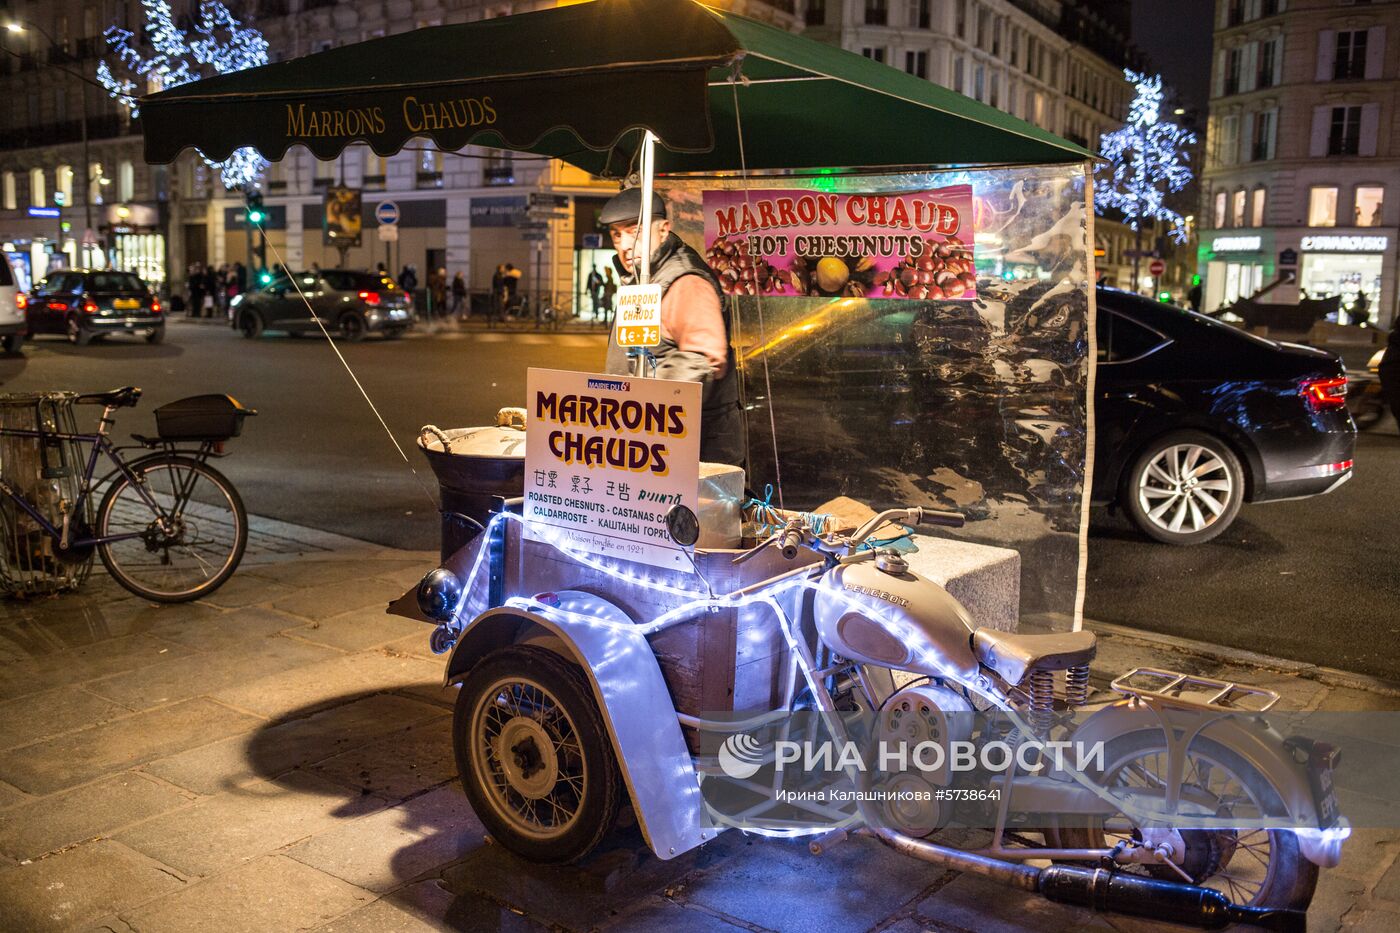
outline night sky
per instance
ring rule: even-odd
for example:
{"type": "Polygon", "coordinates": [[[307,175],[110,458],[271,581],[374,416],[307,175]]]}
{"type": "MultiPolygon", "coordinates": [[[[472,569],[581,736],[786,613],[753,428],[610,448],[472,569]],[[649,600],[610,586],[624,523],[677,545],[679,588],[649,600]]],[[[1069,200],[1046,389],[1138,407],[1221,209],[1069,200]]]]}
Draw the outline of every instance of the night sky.
{"type": "Polygon", "coordinates": [[[1203,119],[1208,105],[1214,0],[1131,0],[1133,41],[1149,57],[1151,68],[1162,73],[1165,83],[1176,90],[1183,106],[1196,109],[1203,119]]]}

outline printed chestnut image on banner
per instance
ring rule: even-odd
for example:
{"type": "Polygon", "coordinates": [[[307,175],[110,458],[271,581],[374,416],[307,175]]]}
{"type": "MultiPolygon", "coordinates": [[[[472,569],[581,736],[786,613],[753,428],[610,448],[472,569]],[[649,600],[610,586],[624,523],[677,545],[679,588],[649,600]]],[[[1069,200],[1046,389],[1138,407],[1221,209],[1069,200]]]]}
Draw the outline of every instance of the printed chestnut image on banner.
{"type": "Polygon", "coordinates": [[[742,190],[704,191],[702,199],[707,262],[719,277],[725,294],[933,300],[970,300],[976,297],[972,185],[957,186],[895,194],[839,194],[808,190],[742,190]]]}

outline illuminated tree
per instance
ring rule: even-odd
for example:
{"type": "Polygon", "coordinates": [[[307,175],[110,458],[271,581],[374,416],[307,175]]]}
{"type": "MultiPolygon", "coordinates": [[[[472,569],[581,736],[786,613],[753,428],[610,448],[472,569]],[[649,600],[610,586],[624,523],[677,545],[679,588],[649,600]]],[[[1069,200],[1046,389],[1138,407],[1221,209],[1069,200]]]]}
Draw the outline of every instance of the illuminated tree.
{"type": "MultiPolygon", "coordinates": [[[[1095,184],[1095,207],[1100,214],[1110,209],[1120,211],[1130,228],[1138,232],[1140,253],[1141,227],[1144,222],[1163,222],[1169,225],[1169,233],[1175,242],[1184,243],[1187,235],[1184,217],[1165,203],[1167,196],[1183,189],[1194,178],[1189,163],[1189,149],[1198,139],[1193,132],[1161,119],[1163,91],[1161,75],[1150,76],[1125,68],[1124,75],[1135,87],[1136,95],[1131,104],[1127,123],[1118,130],[1101,136],[1100,153],[1108,163],[1097,168],[1102,177],[1095,184]]],[[[1137,284],[1137,263],[1134,259],[1134,288],[1137,284]]]]}
{"type": "MultiPolygon", "coordinates": [[[[177,28],[167,0],[142,0],[146,25],[146,38],[154,53],[147,58],[138,47],[138,41],[133,31],[112,25],[104,33],[108,45],[117,58],[115,65],[123,74],[118,75],[105,59],[97,66],[97,77],[109,94],[129,110],[133,117],[139,116],[138,98],[143,88],[168,89],[216,74],[225,74],[268,63],[268,44],[259,31],[242,25],[221,1],[203,0],[189,33],[177,28]]],[[[268,165],[252,148],[240,148],[221,163],[204,158],[204,162],[220,172],[222,183],[229,189],[252,187],[268,165]]]]}

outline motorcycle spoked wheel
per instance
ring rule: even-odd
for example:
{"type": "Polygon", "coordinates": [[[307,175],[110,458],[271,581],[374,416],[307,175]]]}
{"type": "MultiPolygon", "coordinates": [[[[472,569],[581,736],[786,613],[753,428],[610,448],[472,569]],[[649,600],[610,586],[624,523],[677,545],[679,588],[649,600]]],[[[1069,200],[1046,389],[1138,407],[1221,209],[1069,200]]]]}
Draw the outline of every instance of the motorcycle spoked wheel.
{"type": "MultiPolygon", "coordinates": [[[[1320,869],[1302,855],[1293,831],[1244,828],[1239,830],[1181,830],[1187,853],[1179,865],[1197,884],[1217,891],[1239,905],[1305,910],[1312,899],[1320,869]]],[[[1200,736],[1188,748],[1182,795],[1203,804],[1213,804],[1217,813],[1250,819],[1287,813],[1281,794],[1268,777],[1227,746],[1200,736]]],[[[1166,772],[1167,750],[1160,731],[1148,730],[1122,735],[1106,743],[1103,771],[1088,776],[1104,786],[1143,789],[1161,786],[1161,776],[1166,772]]],[[[1124,839],[1141,839],[1141,830],[1127,817],[1084,817],[1057,818],[1055,827],[1047,833],[1047,843],[1058,848],[1111,848],[1124,839]]],[[[1174,882],[1185,881],[1177,871],[1167,865],[1128,865],[1121,870],[1174,882]]]]}

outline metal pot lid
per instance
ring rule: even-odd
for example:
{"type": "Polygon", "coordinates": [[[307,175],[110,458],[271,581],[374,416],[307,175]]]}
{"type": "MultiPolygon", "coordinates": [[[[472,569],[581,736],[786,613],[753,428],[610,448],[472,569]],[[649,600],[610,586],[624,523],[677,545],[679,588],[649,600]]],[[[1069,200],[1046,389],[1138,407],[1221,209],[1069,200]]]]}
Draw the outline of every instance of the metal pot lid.
{"type": "Polygon", "coordinates": [[[509,427],[484,426],[442,430],[424,429],[418,442],[428,451],[439,454],[444,452],[444,441],[448,452],[453,456],[496,459],[523,459],[525,455],[526,435],[523,430],[509,427]]]}

